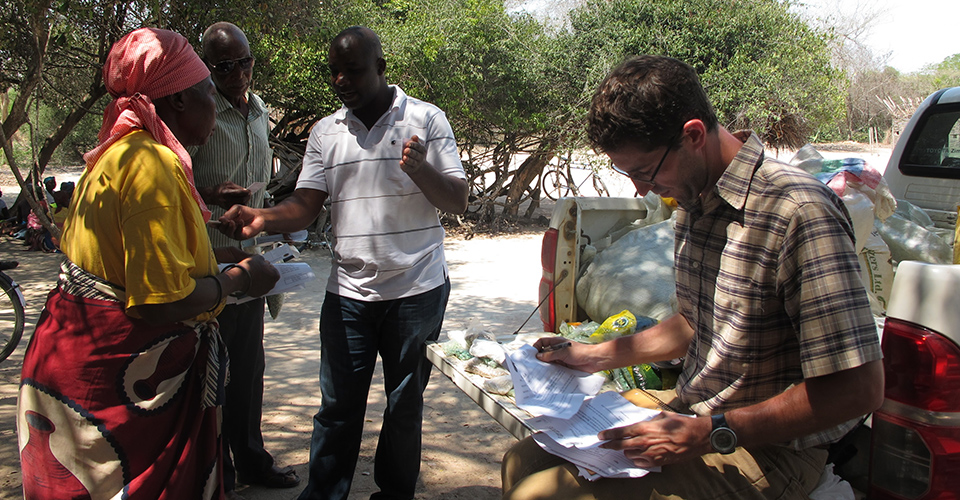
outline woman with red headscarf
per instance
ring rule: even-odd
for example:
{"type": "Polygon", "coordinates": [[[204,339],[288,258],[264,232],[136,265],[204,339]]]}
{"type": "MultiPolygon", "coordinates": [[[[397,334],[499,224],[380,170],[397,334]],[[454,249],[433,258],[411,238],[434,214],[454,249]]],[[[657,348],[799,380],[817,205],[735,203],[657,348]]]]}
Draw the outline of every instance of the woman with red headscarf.
{"type": "Polygon", "coordinates": [[[275,269],[258,256],[213,251],[203,225],[210,215],[194,187],[190,158],[183,147],[205,143],[214,129],[215,114],[214,87],[207,68],[184,37],[170,31],[146,28],[127,34],[113,46],[102,71],[113,100],[105,111],[99,146],[84,156],[88,166],[77,186],[60,241],[65,258],[57,288],[50,293],[24,358],[18,408],[18,429],[25,498],[97,498],[203,499],[222,498],[218,408],[223,396],[227,361],[215,320],[228,295],[239,291],[255,297],[267,293],[279,277],[275,269]],[[217,260],[237,263],[218,273],[217,260]]]}

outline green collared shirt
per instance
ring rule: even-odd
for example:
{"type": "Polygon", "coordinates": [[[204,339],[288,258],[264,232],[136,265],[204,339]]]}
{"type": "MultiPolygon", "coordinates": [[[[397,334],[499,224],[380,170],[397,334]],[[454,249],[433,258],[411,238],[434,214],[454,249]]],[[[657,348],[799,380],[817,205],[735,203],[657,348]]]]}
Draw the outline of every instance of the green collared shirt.
{"type": "MultiPolygon", "coordinates": [[[[272,165],[272,151],[269,144],[269,112],[262,100],[252,92],[248,93],[249,112],[246,117],[218,92],[216,96],[216,130],[206,144],[197,148],[187,148],[192,157],[195,183],[198,188],[215,186],[227,180],[245,188],[256,182],[269,182],[272,165]]],[[[230,239],[215,229],[207,229],[214,247],[239,245],[238,241],[230,239]]],[[[252,195],[248,205],[257,208],[263,207],[265,190],[261,189],[252,195]]],[[[222,208],[208,204],[214,221],[226,211],[222,208]]]]}

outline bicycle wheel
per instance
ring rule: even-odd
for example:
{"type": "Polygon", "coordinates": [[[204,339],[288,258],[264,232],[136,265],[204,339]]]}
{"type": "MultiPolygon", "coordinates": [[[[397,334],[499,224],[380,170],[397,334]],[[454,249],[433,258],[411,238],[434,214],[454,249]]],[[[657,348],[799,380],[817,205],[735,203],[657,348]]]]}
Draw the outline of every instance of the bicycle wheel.
{"type": "Polygon", "coordinates": [[[2,350],[0,354],[0,361],[5,360],[16,348],[22,336],[25,321],[24,300],[18,284],[0,271],[0,287],[3,292],[0,296],[0,346],[2,350]]]}
{"type": "Polygon", "coordinates": [[[555,201],[560,198],[569,194],[569,188],[563,174],[557,169],[552,168],[543,173],[541,185],[543,194],[551,200],[555,201]]]}

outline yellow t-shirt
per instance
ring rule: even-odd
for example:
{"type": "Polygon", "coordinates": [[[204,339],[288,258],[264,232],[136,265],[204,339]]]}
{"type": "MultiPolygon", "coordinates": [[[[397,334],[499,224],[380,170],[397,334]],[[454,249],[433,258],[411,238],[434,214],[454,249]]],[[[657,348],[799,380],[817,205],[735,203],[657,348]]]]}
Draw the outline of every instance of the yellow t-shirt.
{"type": "MultiPolygon", "coordinates": [[[[200,210],[192,196],[190,187],[178,158],[172,150],[160,144],[147,132],[140,130],[126,135],[108,148],[93,168],[85,172],[79,181],[63,231],[61,249],[78,267],[126,289],[126,307],[174,302],[191,294],[196,286],[195,279],[217,274],[217,265],[200,210]]],[[[197,320],[209,319],[215,314],[202,314],[197,320]]]]}

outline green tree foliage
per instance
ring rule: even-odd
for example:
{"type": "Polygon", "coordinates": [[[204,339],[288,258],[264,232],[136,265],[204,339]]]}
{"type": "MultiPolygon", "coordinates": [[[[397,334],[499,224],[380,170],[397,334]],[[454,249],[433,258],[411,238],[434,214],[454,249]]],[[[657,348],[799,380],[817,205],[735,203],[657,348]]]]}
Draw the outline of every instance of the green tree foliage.
{"type": "Polygon", "coordinates": [[[685,61],[697,70],[718,112],[722,124],[732,128],[753,128],[770,144],[777,146],[796,146],[805,143],[812,132],[831,125],[843,113],[843,99],[835,82],[843,76],[831,67],[825,37],[812,29],[788,9],[788,3],[775,0],[662,0],[655,2],[640,0],[589,0],[585,5],[571,13],[571,49],[578,53],[573,66],[583,68],[609,68],[612,62],[637,54],[662,54],[685,61]]]}
{"type": "Polygon", "coordinates": [[[481,211],[489,218],[499,197],[504,196],[503,211],[514,214],[520,203],[529,197],[528,189],[536,180],[544,165],[554,156],[559,137],[565,128],[576,125],[558,115],[563,109],[553,98],[551,87],[557,84],[546,77],[547,55],[552,39],[546,35],[542,26],[529,16],[508,14],[499,0],[435,0],[415,7],[396,1],[387,3],[395,20],[377,27],[386,46],[390,77],[411,95],[435,103],[447,113],[467,158],[468,175],[476,182],[474,193],[481,211]]]}
{"type": "MultiPolygon", "coordinates": [[[[446,111],[461,144],[482,214],[492,216],[496,207],[511,215],[525,199],[538,199],[538,175],[553,158],[584,147],[583,120],[593,89],[610,69],[629,55],[645,53],[672,55],[695,66],[727,127],[752,127],[773,145],[796,145],[806,141],[810,133],[831,126],[843,113],[838,73],[830,68],[825,37],[788,11],[789,3],[778,0],[588,0],[571,12],[569,25],[546,24],[528,15],[506,11],[501,0],[339,0],[215,1],[183,0],[176,2],[132,1],[118,3],[99,0],[52,3],[41,0],[0,0],[6,14],[0,21],[0,84],[12,91],[3,129],[11,136],[32,116],[61,124],[32,127],[45,138],[39,164],[87,114],[97,114],[105,102],[99,67],[113,42],[128,31],[146,25],[172,29],[185,35],[199,48],[199,36],[210,23],[223,20],[237,24],[247,33],[256,62],[254,88],[274,110],[277,137],[302,141],[315,121],[341,106],[330,90],[326,62],[329,39],[348,25],[366,25],[377,31],[383,40],[389,81],[403,87],[410,95],[434,103],[446,111]],[[29,102],[49,107],[47,111],[27,114],[29,102]]],[[[96,126],[83,125],[88,138],[96,126]]],[[[88,147],[74,141],[73,150],[88,147]]]]}
{"type": "Polygon", "coordinates": [[[932,73],[933,83],[935,87],[940,88],[956,86],[960,86],[960,52],[947,57],[940,63],[933,66],[929,72],[932,73]]]}
{"type": "MultiPolygon", "coordinates": [[[[32,186],[58,147],[89,112],[97,110],[97,103],[106,92],[101,79],[100,68],[107,50],[128,25],[139,25],[144,9],[133,9],[129,3],[91,1],[71,2],[52,2],[48,0],[3,0],[0,6],[0,92],[11,102],[0,115],[3,120],[0,144],[4,146],[7,160],[21,185],[21,197],[32,191],[25,186],[32,186]],[[25,176],[19,171],[11,145],[24,125],[30,122],[31,117],[38,122],[31,125],[20,141],[29,153],[30,174],[25,176]]],[[[59,234],[39,208],[36,197],[27,195],[28,201],[41,220],[55,235],[59,234]]]]}

